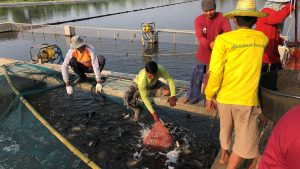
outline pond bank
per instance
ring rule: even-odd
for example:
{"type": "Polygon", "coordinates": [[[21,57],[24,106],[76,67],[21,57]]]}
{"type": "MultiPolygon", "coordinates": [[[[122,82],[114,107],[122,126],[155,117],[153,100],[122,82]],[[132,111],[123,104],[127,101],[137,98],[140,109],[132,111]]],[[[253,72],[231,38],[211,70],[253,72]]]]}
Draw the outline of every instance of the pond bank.
{"type": "Polygon", "coordinates": [[[61,0],[57,1],[44,1],[28,2],[1,2],[0,4],[0,8],[11,7],[21,7],[25,6],[42,5],[58,5],[63,4],[80,3],[92,2],[105,1],[103,0],[61,0]]]}

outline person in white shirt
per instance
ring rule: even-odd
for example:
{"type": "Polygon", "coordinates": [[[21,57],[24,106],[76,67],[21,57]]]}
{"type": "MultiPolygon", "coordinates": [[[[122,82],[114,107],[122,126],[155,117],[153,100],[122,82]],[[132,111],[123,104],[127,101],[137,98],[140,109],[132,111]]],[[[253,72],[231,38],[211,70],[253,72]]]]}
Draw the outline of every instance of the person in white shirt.
{"type": "Polygon", "coordinates": [[[104,56],[100,55],[95,55],[95,50],[93,46],[85,43],[83,39],[80,36],[76,35],[75,36],[71,38],[71,41],[70,48],[66,55],[65,59],[61,68],[63,78],[64,82],[65,80],[67,93],[70,95],[73,93],[73,89],[70,83],[68,70],[69,66],[73,69],[73,71],[80,77],[74,81],[74,84],[80,83],[86,80],[87,77],[86,77],[85,73],[90,73],[94,72],[96,81],[97,82],[96,87],[96,92],[100,93],[102,89],[101,72],[103,69],[105,65],[106,60],[104,56]]]}

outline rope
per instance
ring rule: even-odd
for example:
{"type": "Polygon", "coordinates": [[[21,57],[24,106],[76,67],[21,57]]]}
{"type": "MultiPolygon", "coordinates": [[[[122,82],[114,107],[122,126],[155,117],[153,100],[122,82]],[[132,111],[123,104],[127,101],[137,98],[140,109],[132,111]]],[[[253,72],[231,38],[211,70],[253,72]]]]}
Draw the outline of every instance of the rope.
{"type": "MultiPolygon", "coordinates": [[[[292,6],[296,7],[296,5],[297,1],[295,0],[294,1],[292,4],[292,0],[290,0],[290,12],[289,17],[291,21],[288,28],[285,36],[288,38],[287,40],[291,39],[289,37],[289,33],[293,22],[292,15],[292,6]]],[[[284,46],[287,46],[286,42],[284,42],[284,46]]],[[[294,21],[296,25],[296,20],[294,20],[294,21]]],[[[297,10],[296,8],[295,10],[297,10]]]]}
{"type": "MultiPolygon", "coordinates": [[[[216,113],[215,115],[211,126],[209,130],[209,132],[207,138],[207,142],[206,142],[208,146],[207,150],[208,148],[210,151],[214,151],[215,153],[215,146],[212,141],[212,134],[214,130],[217,117],[218,117],[218,112],[216,109],[216,113]]],[[[205,153],[205,156],[208,162],[209,162],[209,166],[212,166],[212,162],[210,160],[208,153],[205,153]]]]}
{"type": "MultiPolygon", "coordinates": [[[[291,28],[292,22],[290,22],[289,26],[286,33],[286,37],[288,38],[287,40],[289,40],[289,35],[290,30],[291,28]]],[[[286,42],[285,45],[283,46],[286,46],[286,42]]]]}
{"type": "Polygon", "coordinates": [[[216,120],[218,115],[218,111],[216,111],[216,113],[214,117],[212,125],[210,129],[209,136],[208,134],[207,141],[208,139],[211,143],[211,138],[214,128],[216,120]]]}

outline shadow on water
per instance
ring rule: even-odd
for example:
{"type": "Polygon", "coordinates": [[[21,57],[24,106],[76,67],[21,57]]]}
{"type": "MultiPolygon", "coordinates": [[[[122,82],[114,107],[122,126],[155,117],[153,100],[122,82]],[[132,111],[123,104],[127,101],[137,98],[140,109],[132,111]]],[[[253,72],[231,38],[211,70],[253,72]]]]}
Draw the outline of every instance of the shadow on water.
{"type": "Polygon", "coordinates": [[[110,97],[105,99],[99,95],[94,95],[88,92],[75,90],[73,97],[67,96],[64,89],[58,89],[36,96],[32,96],[28,98],[33,106],[62,134],[91,159],[104,168],[112,169],[119,168],[149,168],[153,169],[170,168],[209,168],[215,156],[218,145],[217,136],[218,123],[215,128],[211,142],[207,141],[213,119],[197,115],[187,116],[186,112],[172,110],[167,108],[157,107],[159,114],[179,146],[177,147],[175,142],[170,150],[160,151],[149,150],[143,147],[141,143],[142,139],[150,129],[153,122],[149,114],[144,108],[141,119],[138,123],[132,122],[127,117],[132,113],[124,107],[120,99],[110,97]]]}

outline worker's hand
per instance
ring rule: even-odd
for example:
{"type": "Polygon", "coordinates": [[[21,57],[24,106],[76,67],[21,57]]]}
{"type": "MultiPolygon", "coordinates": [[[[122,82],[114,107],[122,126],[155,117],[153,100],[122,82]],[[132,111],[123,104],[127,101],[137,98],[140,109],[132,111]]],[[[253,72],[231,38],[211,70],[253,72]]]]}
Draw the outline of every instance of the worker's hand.
{"type": "Polygon", "coordinates": [[[213,112],[216,107],[217,109],[217,103],[214,99],[212,100],[206,100],[206,111],[209,112],[213,112]]]}
{"type": "Polygon", "coordinates": [[[291,12],[295,9],[295,5],[297,1],[298,0],[291,0],[290,3],[292,6],[293,4],[291,11],[291,12]]]}
{"type": "Polygon", "coordinates": [[[177,100],[176,96],[172,96],[168,98],[168,102],[171,107],[172,107],[176,106],[176,102],[177,100]]]}
{"type": "Polygon", "coordinates": [[[155,122],[158,122],[159,120],[158,116],[157,116],[156,112],[155,112],[151,114],[155,122]]]}
{"type": "Polygon", "coordinates": [[[68,85],[70,86],[66,86],[66,90],[68,95],[72,95],[73,94],[73,90],[72,86],[68,85]]]}
{"type": "Polygon", "coordinates": [[[212,41],[209,45],[211,49],[213,49],[214,43],[214,41],[212,41]]]}
{"type": "Polygon", "coordinates": [[[95,88],[96,93],[101,93],[102,91],[102,84],[101,83],[97,83],[96,86],[96,90],[95,88]]]}

